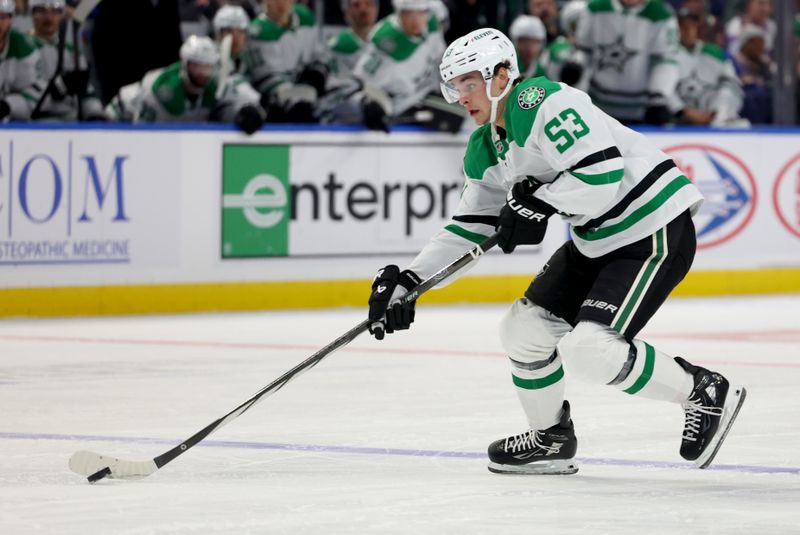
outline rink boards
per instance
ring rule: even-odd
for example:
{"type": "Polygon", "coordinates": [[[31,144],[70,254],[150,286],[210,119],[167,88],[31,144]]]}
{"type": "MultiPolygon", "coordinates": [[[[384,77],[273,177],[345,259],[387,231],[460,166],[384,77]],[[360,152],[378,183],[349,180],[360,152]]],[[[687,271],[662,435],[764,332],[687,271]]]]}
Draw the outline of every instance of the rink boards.
{"type": "MultiPolygon", "coordinates": [[[[461,162],[467,137],[402,130],[389,135],[344,128],[297,129],[272,127],[249,138],[229,128],[198,125],[184,128],[4,126],[0,138],[0,315],[57,315],[362,306],[374,270],[388,263],[407,264],[455,210],[463,182],[461,162]]],[[[675,292],[681,295],[709,295],[800,291],[800,130],[711,131],[678,129],[646,132],[700,188],[707,200],[695,218],[699,248],[693,271],[675,292]]],[[[488,254],[462,281],[422,298],[428,302],[502,302],[518,296],[554,249],[569,236],[567,226],[553,219],[543,246],[509,255],[488,254]]]]}

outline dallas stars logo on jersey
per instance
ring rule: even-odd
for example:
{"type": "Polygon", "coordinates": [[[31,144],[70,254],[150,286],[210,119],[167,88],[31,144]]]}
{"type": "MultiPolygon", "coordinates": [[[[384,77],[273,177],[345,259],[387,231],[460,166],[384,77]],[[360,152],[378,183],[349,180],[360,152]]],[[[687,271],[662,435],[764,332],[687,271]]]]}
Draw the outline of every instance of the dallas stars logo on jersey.
{"type": "Polygon", "coordinates": [[[541,87],[530,87],[520,92],[518,99],[518,103],[521,108],[525,110],[529,110],[540,104],[544,99],[546,95],[545,89],[541,87]]]}

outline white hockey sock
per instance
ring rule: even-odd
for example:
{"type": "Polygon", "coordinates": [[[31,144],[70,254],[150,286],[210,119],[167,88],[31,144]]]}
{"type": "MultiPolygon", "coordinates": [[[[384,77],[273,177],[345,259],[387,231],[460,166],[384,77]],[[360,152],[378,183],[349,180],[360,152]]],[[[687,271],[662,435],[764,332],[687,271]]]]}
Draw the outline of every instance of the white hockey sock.
{"type": "Polygon", "coordinates": [[[636,339],[632,342],[635,352],[631,350],[621,373],[610,384],[626,393],[651,399],[680,403],[686,400],[690,394],[694,384],[692,376],[685,371],[672,357],[641,340],[636,339]]]}
{"type": "Polygon", "coordinates": [[[545,429],[557,424],[560,419],[565,390],[564,373],[560,357],[554,352],[550,359],[531,363],[522,363],[511,358],[512,376],[516,390],[531,429],[538,430],[545,429]]]}

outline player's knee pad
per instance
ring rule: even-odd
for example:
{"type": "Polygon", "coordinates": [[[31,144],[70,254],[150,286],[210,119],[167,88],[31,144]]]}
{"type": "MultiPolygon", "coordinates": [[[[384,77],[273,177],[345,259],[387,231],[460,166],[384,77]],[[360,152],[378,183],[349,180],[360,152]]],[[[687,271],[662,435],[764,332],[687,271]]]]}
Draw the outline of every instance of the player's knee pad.
{"type": "Polygon", "coordinates": [[[505,350],[512,361],[528,365],[547,361],[552,357],[559,340],[570,331],[571,327],[567,322],[536,305],[526,298],[521,298],[516,300],[500,322],[500,338],[505,350]]]}
{"type": "Polygon", "coordinates": [[[613,382],[624,369],[628,361],[630,346],[622,336],[610,327],[590,321],[582,321],[568,334],[563,337],[558,344],[558,351],[564,361],[564,365],[571,376],[593,383],[608,384],[613,382]]]}

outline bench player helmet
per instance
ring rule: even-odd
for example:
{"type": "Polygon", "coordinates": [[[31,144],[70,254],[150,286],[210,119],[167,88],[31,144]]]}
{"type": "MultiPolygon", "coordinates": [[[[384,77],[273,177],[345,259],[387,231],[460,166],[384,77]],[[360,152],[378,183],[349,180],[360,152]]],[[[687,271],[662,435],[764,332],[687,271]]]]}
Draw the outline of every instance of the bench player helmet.
{"type": "Polygon", "coordinates": [[[241,6],[228,4],[221,7],[216,13],[213,19],[213,26],[215,34],[219,34],[224,29],[247,29],[249,25],[250,21],[246,12],[241,6]]]}

